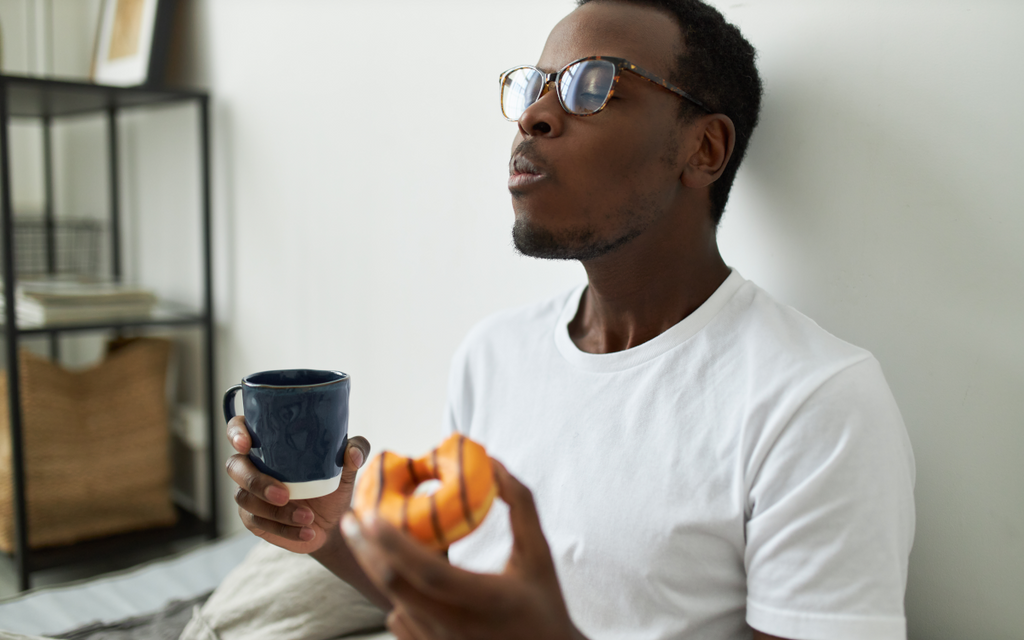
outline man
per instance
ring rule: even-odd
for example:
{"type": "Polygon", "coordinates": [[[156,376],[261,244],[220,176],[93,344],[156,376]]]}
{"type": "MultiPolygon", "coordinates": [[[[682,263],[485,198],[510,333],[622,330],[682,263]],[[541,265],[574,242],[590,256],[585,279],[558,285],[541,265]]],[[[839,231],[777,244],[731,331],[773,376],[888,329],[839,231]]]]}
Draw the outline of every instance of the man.
{"type": "Polygon", "coordinates": [[[516,247],[529,256],[581,260],[588,274],[587,285],[543,303],[495,315],[474,328],[455,357],[450,382],[448,427],[483,443],[493,457],[501,498],[478,531],[449,548],[450,564],[377,518],[361,523],[347,513],[355,473],[369,447],[355,438],[338,493],[316,500],[289,502],[281,484],[257,472],[243,455],[250,445],[240,418],[227,430],[239,454],[228,463],[242,518],[254,533],[290,550],[310,554],[389,612],[389,626],[399,638],[792,638],[906,638],[902,601],[913,528],[913,459],[901,418],[876,361],[868,353],[834,338],[729,269],[718,252],[715,232],[735,172],[757,119],[761,90],[750,45],[715,11],[695,0],[587,0],[553,29],[536,67],[518,67],[503,75],[502,111],[519,125],[509,170],[516,247]]]}

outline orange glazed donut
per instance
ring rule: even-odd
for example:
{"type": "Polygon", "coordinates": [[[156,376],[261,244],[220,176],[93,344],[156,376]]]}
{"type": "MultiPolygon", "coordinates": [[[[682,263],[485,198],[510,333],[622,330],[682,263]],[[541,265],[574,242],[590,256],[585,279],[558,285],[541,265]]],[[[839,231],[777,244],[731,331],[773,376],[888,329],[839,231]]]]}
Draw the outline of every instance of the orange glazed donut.
{"type": "Polygon", "coordinates": [[[481,523],[498,491],[489,457],[481,445],[456,432],[424,457],[415,460],[386,451],[373,458],[362,474],[355,492],[353,510],[360,519],[373,512],[428,545],[440,549],[465,536],[481,523]],[[413,495],[416,489],[423,481],[438,479],[442,485],[430,495],[413,495]]]}

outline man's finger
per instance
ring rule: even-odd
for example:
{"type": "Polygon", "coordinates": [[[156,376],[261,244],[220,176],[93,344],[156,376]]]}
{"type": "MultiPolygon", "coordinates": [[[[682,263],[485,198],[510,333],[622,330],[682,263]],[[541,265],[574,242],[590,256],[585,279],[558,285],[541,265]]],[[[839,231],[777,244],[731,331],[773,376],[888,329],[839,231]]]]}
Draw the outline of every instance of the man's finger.
{"type": "Polygon", "coordinates": [[[502,463],[492,459],[499,495],[509,506],[509,515],[513,538],[513,559],[525,559],[530,566],[546,570],[553,567],[549,547],[542,530],[532,492],[509,472],[502,463]]]}
{"type": "Polygon", "coordinates": [[[387,627],[396,637],[399,640],[434,640],[436,636],[429,633],[418,623],[400,606],[396,606],[389,614],[386,621],[387,627]]]}
{"type": "Polygon", "coordinates": [[[227,436],[233,447],[237,452],[244,455],[248,453],[251,447],[251,438],[246,427],[244,416],[237,415],[228,422],[226,431],[227,436]]]}
{"type": "Polygon", "coordinates": [[[341,485],[352,485],[355,481],[357,472],[368,458],[371,448],[371,446],[367,439],[361,436],[356,436],[349,438],[342,469],[341,480],[341,485]]]}
{"type": "Polygon", "coordinates": [[[275,521],[256,516],[239,506],[239,517],[249,531],[261,537],[265,534],[269,534],[285,540],[300,542],[308,542],[316,535],[312,528],[285,525],[275,521]]]}
{"type": "Polygon", "coordinates": [[[407,617],[402,615],[397,607],[388,614],[386,621],[386,625],[389,631],[395,636],[397,640],[421,640],[420,636],[413,632],[409,625],[407,617]]]}
{"type": "Polygon", "coordinates": [[[250,514],[286,525],[293,526],[308,526],[314,522],[315,516],[312,510],[304,504],[296,501],[292,501],[283,506],[272,505],[258,496],[252,494],[240,487],[236,491],[234,496],[236,504],[250,514]]]}
{"type": "Polygon", "coordinates": [[[351,509],[343,515],[341,522],[341,530],[347,545],[357,562],[366,574],[382,592],[386,593],[389,585],[393,579],[394,571],[377,545],[370,542],[364,534],[362,525],[351,509]]]}
{"type": "Polygon", "coordinates": [[[289,493],[287,488],[279,481],[267,475],[261,473],[246,455],[236,454],[229,458],[227,464],[227,472],[229,476],[238,486],[276,506],[284,506],[289,501],[289,493]]]}
{"type": "Polygon", "coordinates": [[[420,636],[432,638],[441,634],[435,629],[454,628],[465,628],[469,620],[466,616],[475,611],[480,604],[476,602],[451,604],[443,602],[420,591],[404,577],[402,573],[396,572],[389,583],[387,590],[391,601],[404,612],[404,616],[411,624],[413,632],[418,631],[420,636]]]}
{"type": "MultiPolygon", "coordinates": [[[[399,575],[414,589],[435,600],[471,607],[475,603],[484,604],[494,592],[493,583],[494,576],[471,573],[452,566],[440,555],[372,513],[356,531],[354,527],[345,529],[346,536],[350,533],[363,536],[362,545],[373,549],[387,564],[391,573],[388,577],[390,583],[399,575]]],[[[391,590],[390,584],[384,584],[385,589],[391,590]]]]}

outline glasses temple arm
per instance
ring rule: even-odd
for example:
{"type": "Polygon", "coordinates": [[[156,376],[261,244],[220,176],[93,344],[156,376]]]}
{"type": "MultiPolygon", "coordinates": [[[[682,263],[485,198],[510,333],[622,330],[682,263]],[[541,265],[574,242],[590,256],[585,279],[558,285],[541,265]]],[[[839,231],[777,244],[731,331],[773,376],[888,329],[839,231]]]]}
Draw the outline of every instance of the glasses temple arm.
{"type": "Polygon", "coordinates": [[[652,83],[662,87],[680,96],[694,104],[708,113],[712,113],[712,111],[700,101],[672,83],[657,76],[641,68],[631,64],[628,64],[623,67],[627,70],[652,83]]]}

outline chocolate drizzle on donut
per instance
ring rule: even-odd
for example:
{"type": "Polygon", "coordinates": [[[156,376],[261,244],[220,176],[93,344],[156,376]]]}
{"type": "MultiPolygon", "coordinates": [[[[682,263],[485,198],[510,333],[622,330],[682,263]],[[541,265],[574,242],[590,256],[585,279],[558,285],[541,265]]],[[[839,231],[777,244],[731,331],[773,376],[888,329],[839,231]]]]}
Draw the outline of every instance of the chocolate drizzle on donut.
{"type": "MultiPolygon", "coordinates": [[[[440,525],[439,516],[436,501],[436,496],[432,493],[430,496],[431,520],[435,535],[441,547],[445,547],[445,540],[443,532],[440,525]]],[[[432,468],[431,472],[434,479],[439,479],[438,466],[438,449],[436,448],[432,451],[431,458],[431,462],[432,468]]]]}
{"type": "Polygon", "coordinates": [[[378,512],[384,495],[386,475],[385,474],[385,464],[387,451],[382,451],[380,456],[379,475],[379,490],[376,504],[376,508],[378,512]]]}
{"type": "MultiPolygon", "coordinates": [[[[411,499],[411,494],[409,495],[405,495],[402,501],[401,520],[401,527],[403,531],[409,531],[408,516],[408,510],[411,499]]],[[[413,484],[413,488],[420,484],[420,480],[419,480],[415,470],[414,461],[412,458],[406,458],[407,465],[407,469],[413,484]]]]}
{"type": "Polygon", "coordinates": [[[408,509],[410,500],[410,496],[406,496],[402,501],[401,522],[401,527],[402,531],[409,532],[408,515],[408,509]]]}
{"type": "Polygon", "coordinates": [[[436,502],[436,498],[435,494],[430,494],[431,520],[434,531],[435,536],[442,548],[446,546],[443,532],[440,525],[439,517],[436,502]]]}
{"type": "Polygon", "coordinates": [[[463,451],[464,449],[465,438],[460,435],[459,439],[458,454],[458,464],[461,500],[464,514],[467,524],[470,529],[474,529],[474,522],[469,504],[466,480],[465,476],[463,451]]]}

